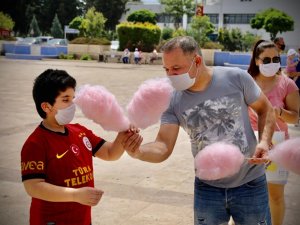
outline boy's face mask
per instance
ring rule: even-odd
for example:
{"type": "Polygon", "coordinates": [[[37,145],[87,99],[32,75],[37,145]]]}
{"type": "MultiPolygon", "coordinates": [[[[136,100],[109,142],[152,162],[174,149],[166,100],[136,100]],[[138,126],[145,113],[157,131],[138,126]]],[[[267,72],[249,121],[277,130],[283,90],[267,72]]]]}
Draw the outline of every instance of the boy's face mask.
{"type": "Polygon", "coordinates": [[[55,117],[56,120],[59,125],[65,125],[70,123],[73,119],[75,115],[76,107],[74,103],[71,104],[71,105],[66,108],[62,109],[58,109],[56,114],[55,117]]]}

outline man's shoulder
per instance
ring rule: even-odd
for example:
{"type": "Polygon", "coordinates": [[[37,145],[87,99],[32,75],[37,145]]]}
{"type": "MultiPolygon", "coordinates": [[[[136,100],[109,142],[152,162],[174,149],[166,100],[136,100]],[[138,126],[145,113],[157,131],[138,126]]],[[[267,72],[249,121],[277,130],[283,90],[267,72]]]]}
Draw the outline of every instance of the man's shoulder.
{"type": "Polygon", "coordinates": [[[217,66],[215,67],[214,68],[213,73],[218,79],[227,80],[234,79],[238,79],[239,77],[250,76],[248,72],[239,68],[235,67],[225,67],[217,66]]]}

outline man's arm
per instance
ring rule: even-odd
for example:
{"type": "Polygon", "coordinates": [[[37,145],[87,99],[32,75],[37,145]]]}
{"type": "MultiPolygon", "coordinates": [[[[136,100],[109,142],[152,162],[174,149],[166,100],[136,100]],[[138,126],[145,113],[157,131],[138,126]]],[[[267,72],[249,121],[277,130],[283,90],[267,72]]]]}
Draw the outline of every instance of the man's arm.
{"type": "Polygon", "coordinates": [[[163,161],[167,159],[171,154],[175,145],[178,136],[179,130],[179,126],[174,124],[163,124],[165,125],[161,125],[157,136],[155,141],[150,143],[145,144],[141,146],[137,149],[134,149],[134,151],[127,151],[128,154],[134,158],[140,159],[140,160],[154,163],[158,163],[163,161]]]}
{"type": "Polygon", "coordinates": [[[256,101],[249,106],[257,113],[258,117],[258,124],[259,142],[256,148],[256,150],[253,157],[258,159],[251,161],[254,163],[260,163],[264,161],[264,160],[260,158],[264,158],[266,156],[269,149],[269,147],[271,143],[275,125],[275,113],[273,108],[271,104],[265,95],[261,92],[260,96],[257,101],[256,101]]]}

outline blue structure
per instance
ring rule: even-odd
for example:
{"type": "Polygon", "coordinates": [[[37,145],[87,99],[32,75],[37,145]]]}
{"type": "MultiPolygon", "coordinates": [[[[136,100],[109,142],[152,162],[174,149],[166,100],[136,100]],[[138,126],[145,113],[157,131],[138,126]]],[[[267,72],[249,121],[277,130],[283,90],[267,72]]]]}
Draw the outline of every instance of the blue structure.
{"type": "Polygon", "coordinates": [[[46,46],[40,45],[21,45],[8,43],[4,43],[3,46],[3,50],[5,54],[6,58],[13,59],[23,59],[36,60],[40,60],[43,58],[57,58],[61,54],[68,54],[68,50],[67,46],[50,46],[44,45],[46,46]]]}
{"type": "MultiPolygon", "coordinates": [[[[214,65],[217,66],[240,67],[239,68],[246,70],[248,69],[250,62],[252,56],[251,53],[241,53],[223,52],[215,52],[214,55],[214,65]]],[[[281,55],[281,65],[282,67],[286,67],[286,62],[287,56],[285,55],[281,55]]]]}

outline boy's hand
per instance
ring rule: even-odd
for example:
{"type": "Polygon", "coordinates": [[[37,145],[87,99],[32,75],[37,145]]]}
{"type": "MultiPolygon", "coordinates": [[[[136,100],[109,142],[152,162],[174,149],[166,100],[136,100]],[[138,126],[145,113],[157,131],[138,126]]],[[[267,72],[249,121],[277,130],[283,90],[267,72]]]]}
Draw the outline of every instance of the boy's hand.
{"type": "Polygon", "coordinates": [[[73,195],[74,201],[84,205],[93,206],[97,205],[101,198],[104,192],[101,190],[91,187],[81,187],[83,188],[74,189],[76,190],[73,195]]]}
{"type": "Polygon", "coordinates": [[[139,130],[137,129],[131,129],[127,131],[126,136],[123,140],[122,143],[123,146],[126,151],[134,152],[138,150],[143,140],[142,136],[139,134],[139,130]]]}

